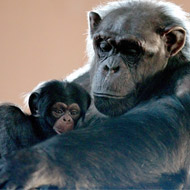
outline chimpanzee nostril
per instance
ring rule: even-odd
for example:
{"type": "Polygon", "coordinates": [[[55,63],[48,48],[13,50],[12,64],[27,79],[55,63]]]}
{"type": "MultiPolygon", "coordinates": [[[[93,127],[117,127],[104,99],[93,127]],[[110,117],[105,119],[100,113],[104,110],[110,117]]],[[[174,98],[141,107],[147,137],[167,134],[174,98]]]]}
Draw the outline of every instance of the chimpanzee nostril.
{"type": "Polygon", "coordinates": [[[109,68],[106,64],[104,67],[104,71],[109,71],[109,68]]]}
{"type": "Polygon", "coordinates": [[[119,71],[120,69],[120,67],[118,66],[114,68],[112,68],[112,73],[115,73],[119,71]]]}
{"type": "Polygon", "coordinates": [[[65,122],[71,122],[72,121],[71,118],[70,118],[66,116],[63,118],[64,123],[65,122]]]}

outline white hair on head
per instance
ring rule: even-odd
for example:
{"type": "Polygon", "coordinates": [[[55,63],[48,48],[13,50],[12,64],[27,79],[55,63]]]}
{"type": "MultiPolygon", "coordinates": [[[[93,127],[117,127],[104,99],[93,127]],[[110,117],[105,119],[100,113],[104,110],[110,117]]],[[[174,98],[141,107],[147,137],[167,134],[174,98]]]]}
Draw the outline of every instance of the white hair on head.
{"type": "MultiPolygon", "coordinates": [[[[186,32],[186,43],[184,47],[181,51],[183,56],[188,60],[190,60],[190,33],[189,35],[190,29],[190,25],[189,16],[190,16],[187,12],[183,11],[181,7],[173,3],[164,1],[154,0],[119,0],[121,1],[116,1],[108,2],[107,4],[98,6],[91,11],[93,11],[99,14],[101,18],[103,18],[112,11],[119,8],[131,6],[131,5],[141,3],[146,3],[150,4],[154,7],[159,9],[161,13],[162,13],[170,18],[176,23],[180,26],[184,28],[186,32]]],[[[87,44],[86,49],[89,59],[90,64],[91,62],[94,58],[94,53],[91,36],[90,35],[90,30],[89,19],[88,22],[88,29],[87,44]]],[[[88,14],[89,16],[89,11],[88,14]]]]}

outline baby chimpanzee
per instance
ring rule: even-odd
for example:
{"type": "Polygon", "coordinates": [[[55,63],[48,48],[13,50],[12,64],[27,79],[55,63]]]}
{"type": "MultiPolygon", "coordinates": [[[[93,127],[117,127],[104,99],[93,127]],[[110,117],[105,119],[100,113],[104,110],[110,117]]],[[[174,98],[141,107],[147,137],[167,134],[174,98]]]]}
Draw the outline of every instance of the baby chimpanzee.
{"type": "Polygon", "coordinates": [[[20,110],[17,106],[9,104],[2,104],[0,107],[0,152],[1,156],[6,154],[12,151],[27,147],[42,141],[54,135],[73,130],[75,128],[78,121],[81,117],[83,121],[87,110],[90,105],[91,99],[89,94],[80,86],[74,83],[70,83],[56,80],[53,80],[45,83],[31,94],[29,98],[29,107],[32,115],[29,115],[20,110]]]}

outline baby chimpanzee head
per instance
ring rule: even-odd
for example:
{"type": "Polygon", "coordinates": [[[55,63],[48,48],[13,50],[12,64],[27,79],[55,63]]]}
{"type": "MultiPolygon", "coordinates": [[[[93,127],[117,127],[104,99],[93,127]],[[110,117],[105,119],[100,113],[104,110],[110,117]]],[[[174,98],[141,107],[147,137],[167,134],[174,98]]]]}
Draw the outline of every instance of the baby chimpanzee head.
{"type": "Polygon", "coordinates": [[[79,85],[75,83],[70,83],[56,80],[52,80],[43,84],[43,85],[32,93],[29,98],[29,107],[33,116],[38,117],[45,120],[58,134],[68,131],[73,130],[77,123],[81,117],[84,121],[85,114],[90,105],[91,101],[90,94],[89,96],[88,92],[79,85]]]}

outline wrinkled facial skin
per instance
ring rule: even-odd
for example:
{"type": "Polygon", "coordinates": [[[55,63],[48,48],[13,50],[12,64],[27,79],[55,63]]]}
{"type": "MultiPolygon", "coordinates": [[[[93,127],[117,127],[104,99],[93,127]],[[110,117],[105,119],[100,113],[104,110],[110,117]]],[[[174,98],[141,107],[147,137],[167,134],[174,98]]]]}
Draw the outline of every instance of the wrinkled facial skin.
{"type": "Polygon", "coordinates": [[[52,116],[56,121],[53,127],[54,130],[59,134],[67,132],[73,130],[77,122],[80,117],[80,106],[79,108],[78,104],[74,103],[70,105],[67,105],[61,102],[57,102],[52,106],[51,113],[52,116]]]}
{"type": "MultiPolygon", "coordinates": [[[[92,93],[94,96],[95,107],[102,113],[106,115],[113,116],[121,115],[136,105],[136,101],[138,96],[138,88],[139,84],[144,83],[147,78],[152,76],[156,73],[163,70],[166,67],[169,57],[174,55],[184,44],[183,39],[181,44],[175,44],[176,49],[172,48],[175,41],[170,40],[172,35],[170,37],[167,31],[161,35],[156,31],[155,26],[160,22],[157,17],[153,18],[142,14],[140,19],[134,16],[131,11],[135,12],[133,10],[120,9],[112,12],[102,19],[100,17],[97,13],[91,12],[90,15],[90,19],[91,37],[92,37],[95,55],[92,68],[92,93]],[[151,24],[154,19],[154,24],[150,25],[151,24]]],[[[182,28],[179,32],[183,33],[182,28]]],[[[172,37],[177,39],[175,35],[172,37]]],[[[176,28],[174,29],[176,33],[176,28]]]]}

